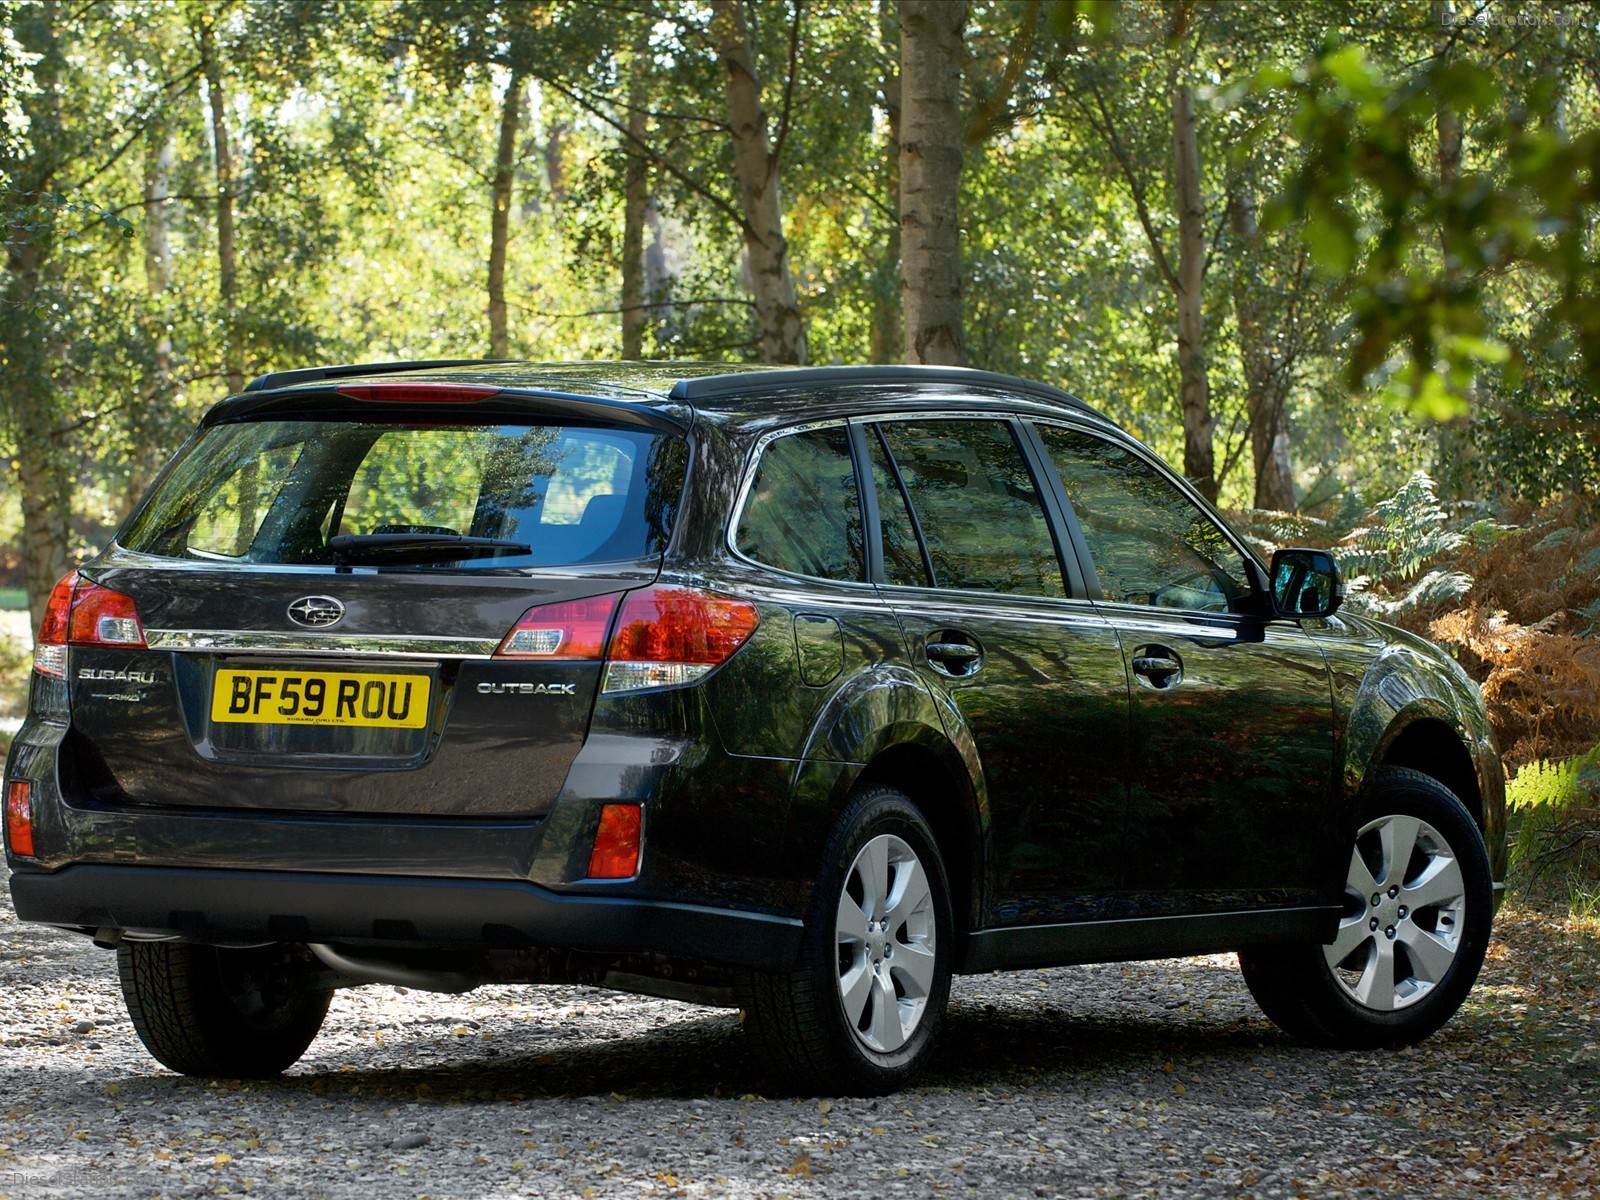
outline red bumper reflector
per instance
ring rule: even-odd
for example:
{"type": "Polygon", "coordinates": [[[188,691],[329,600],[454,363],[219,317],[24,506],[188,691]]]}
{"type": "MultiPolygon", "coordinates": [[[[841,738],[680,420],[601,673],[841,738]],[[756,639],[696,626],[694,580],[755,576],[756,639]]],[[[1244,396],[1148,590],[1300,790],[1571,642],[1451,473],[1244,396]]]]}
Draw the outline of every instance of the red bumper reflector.
{"type": "Polygon", "coordinates": [[[638,873],[643,812],[638,804],[607,804],[602,807],[599,825],[588,866],[587,877],[593,879],[629,879],[638,873]]]}
{"type": "Polygon", "coordinates": [[[35,856],[31,822],[31,784],[25,781],[13,781],[7,785],[5,797],[5,820],[6,838],[12,852],[19,856],[35,856]]]}

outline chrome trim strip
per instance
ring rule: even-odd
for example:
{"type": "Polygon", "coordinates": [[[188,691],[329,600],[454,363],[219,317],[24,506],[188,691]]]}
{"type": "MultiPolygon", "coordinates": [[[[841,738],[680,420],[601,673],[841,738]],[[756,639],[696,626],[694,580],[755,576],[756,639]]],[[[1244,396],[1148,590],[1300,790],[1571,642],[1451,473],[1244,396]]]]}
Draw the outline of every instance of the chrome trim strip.
{"type": "Polygon", "coordinates": [[[433,635],[405,636],[338,634],[323,635],[261,631],[152,630],[145,630],[146,645],[151,649],[187,652],[225,652],[294,655],[354,655],[443,659],[490,658],[500,643],[498,639],[483,640],[433,635]]]}

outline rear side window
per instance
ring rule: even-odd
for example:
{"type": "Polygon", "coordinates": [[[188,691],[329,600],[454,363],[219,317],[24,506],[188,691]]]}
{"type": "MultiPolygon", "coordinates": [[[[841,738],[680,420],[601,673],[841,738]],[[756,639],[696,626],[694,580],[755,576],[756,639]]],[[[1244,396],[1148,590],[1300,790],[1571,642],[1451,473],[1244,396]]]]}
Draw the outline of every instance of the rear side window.
{"type": "Polygon", "coordinates": [[[328,421],[262,421],[212,427],[198,438],[146,502],[119,540],[129,549],[157,555],[270,564],[317,564],[334,562],[328,541],[338,536],[405,535],[494,539],[528,546],[528,552],[429,563],[412,569],[480,570],[630,560],[657,554],[665,545],[682,491],[687,454],[680,438],[639,431],[564,425],[407,425],[328,421]]]}
{"type": "Polygon", "coordinates": [[[739,552],[759,563],[802,575],[842,581],[859,581],[864,577],[862,527],[856,477],[851,457],[847,431],[842,426],[784,436],[771,442],[764,450],[739,522],[735,543],[739,552]]]}
{"type": "Polygon", "coordinates": [[[1066,593],[1054,544],[1034,481],[1007,424],[995,421],[951,420],[886,423],[880,429],[920,528],[935,577],[935,587],[1063,598],[1066,593]]]}
{"type": "Polygon", "coordinates": [[[867,435],[868,456],[876,489],[883,559],[884,581],[892,585],[911,586],[927,586],[930,582],[904,488],[890,466],[880,429],[874,427],[867,435]]]}

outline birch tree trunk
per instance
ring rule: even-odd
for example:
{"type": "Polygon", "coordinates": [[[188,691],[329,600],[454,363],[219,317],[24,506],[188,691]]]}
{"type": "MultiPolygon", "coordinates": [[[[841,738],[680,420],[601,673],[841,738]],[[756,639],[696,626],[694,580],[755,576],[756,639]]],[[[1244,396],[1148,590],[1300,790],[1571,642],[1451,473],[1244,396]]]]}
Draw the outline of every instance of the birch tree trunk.
{"type": "Polygon", "coordinates": [[[1276,511],[1296,511],[1297,501],[1290,451],[1291,445],[1287,414],[1287,383],[1280,361],[1271,348],[1269,321],[1260,294],[1251,287],[1251,267],[1261,262],[1261,239],[1254,196],[1247,182],[1236,176],[1229,179],[1228,214],[1231,228],[1240,246],[1245,267],[1235,272],[1234,299],[1241,357],[1245,376],[1246,399],[1254,474],[1254,508],[1276,511]]]}
{"type": "MultiPolygon", "coordinates": [[[[882,254],[875,272],[869,332],[869,361],[876,363],[904,361],[905,338],[902,318],[901,237],[900,222],[896,219],[889,222],[882,254]]],[[[887,177],[885,190],[886,208],[898,209],[900,184],[900,132],[901,82],[898,61],[891,57],[886,63],[881,87],[887,123],[886,163],[887,177]]],[[[898,40],[892,0],[878,0],[878,20],[884,44],[892,47],[898,40]]]]}
{"type": "MultiPolygon", "coordinates": [[[[59,430],[59,413],[47,363],[49,352],[42,323],[30,317],[24,323],[33,325],[38,336],[20,339],[9,348],[6,387],[14,392],[9,407],[13,408],[22,519],[22,548],[26,589],[33,626],[37,630],[53,585],[71,566],[69,517],[73,510],[74,490],[66,438],[59,430]]],[[[33,306],[40,293],[45,254],[36,241],[17,246],[8,257],[8,266],[13,273],[11,293],[22,305],[33,306]]]]}
{"type": "MultiPolygon", "coordinates": [[[[0,375],[0,401],[15,437],[17,484],[20,498],[25,585],[33,627],[38,628],[51,588],[71,566],[69,517],[73,506],[72,467],[49,363],[56,353],[47,323],[40,319],[49,260],[49,230],[16,229],[5,247],[6,287],[0,298],[0,346],[7,363],[0,375]]],[[[30,123],[26,157],[11,159],[8,147],[4,165],[25,205],[55,189],[61,141],[59,6],[56,0],[46,0],[17,14],[15,33],[23,49],[39,57],[33,68],[36,93],[23,101],[30,123]]]]}
{"type": "Polygon", "coordinates": [[[966,4],[957,0],[901,0],[899,7],[902,59],[900,79],[900,212],[905,358],[906,363],[960,365],[966,360],[962,310],[958,200],[962,165],[960,88],[966,4]]]}
{"type": "Polygon", "coordinates": [[[630,84],[624,189],[624,228],[622,246],[622,294],[621,299],[622,359],[638,360],[643,358],[643,334],[646,323],[644,237],[649,205],[649,164],[641,144],[648,133],[648,87],[643,72],[636,67],[630,84]]]}
{"type": "Polygon", "coordinates": [[[230,394],[243,391],[244,381],[237,340],[236,320],[237,298],[237,262],[235,221],[234,170],[226,117],[226,96],[222,68],[216,47],[214,18],[202,15],[197,23],[203,72],[206,80],[213,138],[217,200],[217,243],[219,270],[219,293],[223,322],[223,373],[230,394]]]}
{"type": "MultiPolygon", "coordinates": [[[[143,240],[146,292],[154,299],[170,290],[172,279],[169,198],[176,153],[175,140],[169,128],[157,127],[146,141],[143,194],[144,235],[143,240]]],[[[136,444],[131,448],[129,470],[123,497],[123,513],[130,512],[161,465],[152,426],[159,427],[172,398],[171,370],[173,347],[171,335],[163,330],[154,347],[153,377],[149,403],[135,418],[136,444]]]]}
{"type": "Polygon", "coordinates": [[[760,80],[740,0],[713,0],[711,29],[724,70],[728,119],[733,146],[745,245],[764,358],[767,363],[804,364],[807,359],[806,341],[784,237],[777,157],[769,140],[767,115],[761,99],[760,80]]]}
{"type": "Polygon", "coordinates": [[[1178,342],[1182,415],[1185,436],[1184,473],[1206,499],[1215,501],[1219,490],[1214,474],[1213,437],[1215,422],[1211,414],[1204,344],[1202,289],[1205,254],[1204,210],[1200,189],[1200,174],[1193,88],[1186,84],[1175,87],[1172,95],[1175,179],[1179,224],[1179,262],[1177,274],[1178,342]]]}
{"type": "Polygon", "coordinates": [[[513,69],[503,101],[492,188],[491,244],[487,268],[487,306],[490,331],[489,358],[502,360],[509,356],[508,319],[505,292],[505,274],[514,177],[524,75],[520,69],[513,69]]]}

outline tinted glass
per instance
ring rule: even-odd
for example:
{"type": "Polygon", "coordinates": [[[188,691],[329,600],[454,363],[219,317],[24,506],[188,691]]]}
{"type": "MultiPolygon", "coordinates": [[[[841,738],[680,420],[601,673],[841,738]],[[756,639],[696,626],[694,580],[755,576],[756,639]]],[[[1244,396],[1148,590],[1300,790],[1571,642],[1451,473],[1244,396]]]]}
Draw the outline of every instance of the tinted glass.
{"type": "Polygon", "coordinates": [[[887,583],[906,586],[928,586],[930,582],[904,492],[889,465],[879,429],[869,429],[866,437],[878,504],[883,558],[884,579],[887,583]]]}
{"type": "Polygon", "coordinates": [[[663,549],[682,487],[687,453],[682,440],[643,432],[553,425],[424,426],[322,421],[263,421],[213,427],[202,434],[149,499],[120,540],[132,550],[165,556],[292,564],[330,563],[328,539],[337,535],[420,533],[492,538],[527,544],[532,552],[409,568],[482,570],[636,559],[663,549]]]}
{"type": "Polygon", "coordinates": [[[1226,611],[1250,590],[1241,555],[1215,522],[1153,467],[1134,454],[1102,438],[1058,427],[1038,426],[1081,527],[1107,601],[1204,611],[1226,611]]]}
{"type": "Polygon", "coordinates": [[[1060,567],[1036,487],[1008,426],[1004,422],[955,420],[888,423],[880,427],[905,486],[933,566],[935,586],[1015,594],[1060,597],[1065,595],[1060,567]]]}
{"type": "Polygon", "coordinates": [[[802,575],[846,581],[864,579],[864,556],[859,502],[847,431],[841,426],[781,437],[765,447],[739,525],[735,543],[742,554],[764,564],[802,575]]]}

